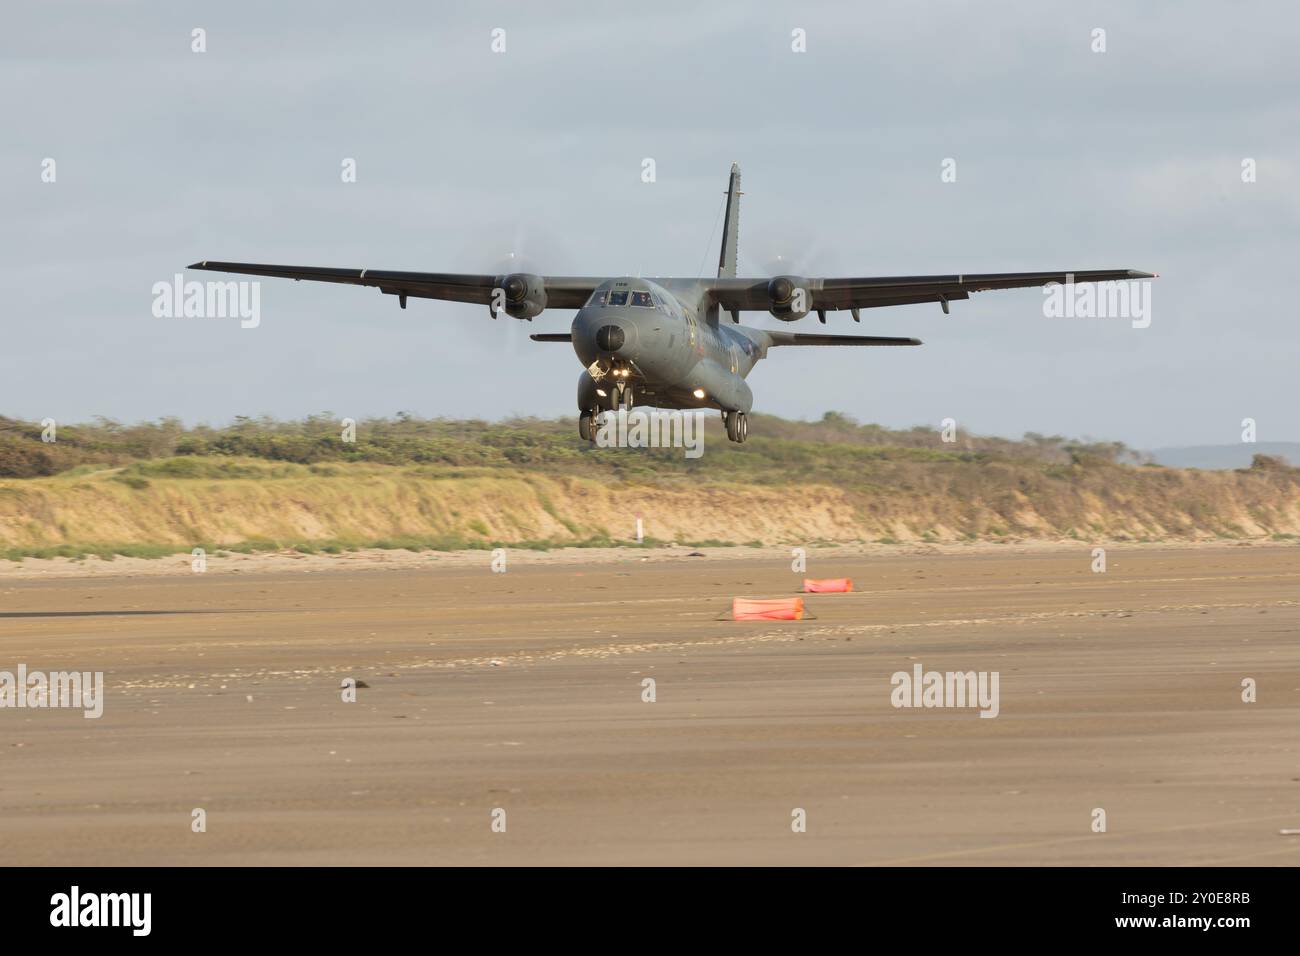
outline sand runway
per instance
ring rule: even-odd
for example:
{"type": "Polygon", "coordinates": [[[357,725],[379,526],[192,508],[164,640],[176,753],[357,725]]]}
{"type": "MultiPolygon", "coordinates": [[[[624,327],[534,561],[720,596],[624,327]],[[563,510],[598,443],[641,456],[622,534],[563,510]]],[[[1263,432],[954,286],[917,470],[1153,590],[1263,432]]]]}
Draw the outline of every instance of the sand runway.
{"type": "Polygon", "coordinates": [[[104,671],[106,693],[102,719],[63,709],[0,709],[0,837],[10,864],[741,864],[1298,864],[1300,839],[1278,834],[1300,824],[1300,548],[1111,549],[1105,574],[1092,573],[1089,547],[1072,551],[810,556],[812,575],[853,577],[855,593],[810,597],[817,620],[758,624],[714,620],[733,595],[783,596],[799,585],[786,554],[726,559],[628,551],[594,561],[518,561],[503,575],[473,562],[392,569],[189,574],[184,568],[141,577],[0,578],[0,669],[104,671]],[[975,710],[894,708],[890,675],[917,665],[940,671],[999,672],[999,716],[981,720],[975,710]],[[359,679],[356,703],[343,702],[340,681],[359,679]],[[1242,702],[1244,678],[1256,681],[1258,701],[1242,702]],[[194,809],[206,811],[206,832],[191,831],[194,809]],[[1106,811],[1106,833],[1091,831],[1096,808],[1106,811]],[[792,832],[793,811],[805,812],[806,832],[792,832]],[[505,833],[492,830],[495,809],[505,810],[505,833]]]}

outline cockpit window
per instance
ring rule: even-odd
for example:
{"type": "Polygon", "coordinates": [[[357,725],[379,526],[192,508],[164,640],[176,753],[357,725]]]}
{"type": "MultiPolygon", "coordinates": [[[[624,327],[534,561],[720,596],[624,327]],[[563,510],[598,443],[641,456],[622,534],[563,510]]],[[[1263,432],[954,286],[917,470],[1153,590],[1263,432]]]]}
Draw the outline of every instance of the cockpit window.
{"type": "Polygon", "coordinates": [[[635,307],[653,308],[654,304],[651,295],[648,291],[633,291],[631,295],[631,304],[635,307]]]}
{"type": "Polygon", "coordinates": [[[605,303],[606,295],[606,291],[595,291],[587,303],[587,306],[603,306],[605,303]]]}
{"type": "Polygon", "coordinates": [[[627,304],[628,294],[627,290],[609,291],[608,301],[608,305],[613,306],[624,306],[627,304]]]}

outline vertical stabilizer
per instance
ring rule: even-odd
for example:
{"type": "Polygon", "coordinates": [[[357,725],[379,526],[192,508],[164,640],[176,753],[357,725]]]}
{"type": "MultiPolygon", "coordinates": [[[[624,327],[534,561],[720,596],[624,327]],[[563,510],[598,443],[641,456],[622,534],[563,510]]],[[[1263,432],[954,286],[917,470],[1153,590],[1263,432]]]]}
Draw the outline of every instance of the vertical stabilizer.
{"type": "Polygon", "coordinates": [[[732,163],[727,196],[724,225],[718,271],[718,277],[735,278],[737,273],[737,258],[738,248],[737,241],[740,188],[741,177],[738,164],[732,163]]]}

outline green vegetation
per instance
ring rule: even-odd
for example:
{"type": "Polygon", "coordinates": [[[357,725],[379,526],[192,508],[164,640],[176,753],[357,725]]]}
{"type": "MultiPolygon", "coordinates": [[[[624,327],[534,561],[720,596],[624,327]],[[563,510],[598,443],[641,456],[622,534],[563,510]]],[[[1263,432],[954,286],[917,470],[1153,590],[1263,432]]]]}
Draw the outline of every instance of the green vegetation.
{"type": "Polygon", "coordinates": [[[230,426],[186,428],[174,417],[129,426],[101,418],[91,424],[59,425],[56,442],[43,443],[41,425],[0,417],[0,477],[22,478],[93,472],[95,467],[128,467],[121,480],[161,478],[220,479],[311,474],[328,477],[338,472],[330,463],[428,466],[444,474],[456,469],[513,468],[551,475],[585,474],[625,480],[698,476],[776,483],[809,479],[825,481],[856,480],[863,468],[877,462],[1035,462],[1047,466],[1100,466],[1135,457],[1120,443],[1084,443],[1030,433],[1020,441],[958,433],[956,442],[944,443],[936,429],[924,425],[901,431],[856,422],[842,413],[829,412],[817,423],[792,422],[766,415],[751,415],[751,440],[742,446],[726,442],[718,415],[706,415],[706,455],[687,460],[679,449],[597,449],[579,440],[573,420],[516,419],[497,423],[414,418],[408,415],[359,422],[354,443],[342,442],[340,421],[329,412],[296,421],[238,418],[230,426]],[[307,470],[268,471],[249,466],[248,459],[304,466],[307,470]]]}

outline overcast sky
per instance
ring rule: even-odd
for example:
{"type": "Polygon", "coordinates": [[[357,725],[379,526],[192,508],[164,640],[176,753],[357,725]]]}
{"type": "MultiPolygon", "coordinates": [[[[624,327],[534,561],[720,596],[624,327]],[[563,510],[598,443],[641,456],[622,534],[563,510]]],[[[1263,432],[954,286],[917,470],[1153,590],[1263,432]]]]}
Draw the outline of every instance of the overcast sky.
{"type": "MultiPolygon", "coordinates": [[[[75,421],[102,415],[127,421],[170,415],[217,424],[241,415],[297,416],[324,409],[355,418],[405,411],[426,416],[574,415],[579,362],[567,346],[529,343],[527,332],[568,330],[572,311],[545,312],[532,323],[490,319],[484,307],[414,300],[405,312],[378,290],[264,279],[260,328],[242,330],[237,319],[154,318],[151,288],[199,258],[432,271],[496,272],[511,253],[543,274],[697,275],[717,270],[717,218],[730,162],[741,163],[740,271],[859,276],[1119,267],[1155,271],[1150,328],[1121,319],[1047,319],[1040,290],[982,293],[942,314],[937,304],[865,311],[861,327],[831,312],[829,331],[920,336],[926,346],[908,350],[778,350],[750,375],[757,411],[814,419],[830,408],[895,427],[953,419],[973,431],[1017,436],[1028,431],[1124,440],[1138,447],[1237,442],[1243,417],[1257,419],[1259,440],[1299,440],[1297,307],[1289,284],[1300,261],[1300,72],[1295,61],[1300,13],[1293,3],[910,3],[705,4],[423,3],[21,4],[8,11],[0,42],[0,300],[5,304],[0,415],[75,421]],[[957,182],[940,181],[943,159],[956,160],[957,182]],[[356,159],[357,182],[342,183],[343,159],[356,159]],[[206,30],[206,53],[191,52],[193,29],[206,30]],[[794,29],[806,30],[807,53],[791,51],[794,29]],[[1245,158],[1256,160],[1257,182],[1241,182],[1245,158]],[[655,159],[657,181],[641,182],[644,158],[655,159]],[[505,53],[491,51],[493,28],[505,29],[505,53]],[[55,159],[56,182],[42,182],[44,159],[55,159]],[[1104,28],[1106,52],[1093,52],[1093,29],[1104,28]]],[[[792,326],[749,313],[749,323],[819,332],[815,316],[792,326]]]]}

